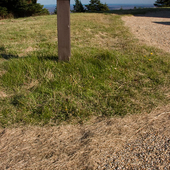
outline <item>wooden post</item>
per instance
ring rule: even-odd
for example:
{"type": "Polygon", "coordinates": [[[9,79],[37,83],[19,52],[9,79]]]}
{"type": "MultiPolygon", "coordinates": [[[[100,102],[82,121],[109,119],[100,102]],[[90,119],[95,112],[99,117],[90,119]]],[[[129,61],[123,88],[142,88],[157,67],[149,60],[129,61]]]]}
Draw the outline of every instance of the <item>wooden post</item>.
{"type": "Polygon", "coordinates": [[[57,18],[58,36],[58,56],[60,61],[69,61],[69,59],[71,55],[71,51],[70,34],[70,0],[57,0],[57,18]]]}

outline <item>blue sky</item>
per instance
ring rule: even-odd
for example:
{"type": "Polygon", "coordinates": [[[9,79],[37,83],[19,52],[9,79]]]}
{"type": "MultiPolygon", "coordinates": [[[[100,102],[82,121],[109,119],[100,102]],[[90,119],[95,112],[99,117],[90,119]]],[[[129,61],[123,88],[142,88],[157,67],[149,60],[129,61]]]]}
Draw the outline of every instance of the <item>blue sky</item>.
{"type": "MultiPolygon", "coordinates": [[[[157,0],[101,0],[102,3],[113,4],[152,4],[157,0]]],[[[54,4],[56,4],[56,0],[38,0],[38,4],[39,3],[43,5],[54,4]]],[[[82,4],[88,4],[90,0],[81,0],[82,4]]],[[[70,0],[70,3],[73,4],[76,2],[74,0],[70,0]]]]}

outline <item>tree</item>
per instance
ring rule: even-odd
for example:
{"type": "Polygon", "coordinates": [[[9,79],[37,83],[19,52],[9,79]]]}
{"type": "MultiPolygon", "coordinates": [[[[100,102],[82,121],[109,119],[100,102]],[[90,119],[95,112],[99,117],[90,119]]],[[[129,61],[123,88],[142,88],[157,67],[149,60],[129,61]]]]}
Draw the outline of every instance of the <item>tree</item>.
{"type": "Polygon", "coordinates": [[[57,5],[54,10],[54,14],[57,14],[57,5]]]}
{"type": "Polygon", "coordinates": [[[8,12],[7,8],[3,7],[0,6],[0,19],[1,17],[4,18],[8,15],[8,12]]]}
{"type": "Polygon", "coordinates": [[[100,0],[90,0],[90,4],[89,5],[85,5],[88,11],[108,11],[109,9],[106,3],[104,4],[101,3],[100,0]]]}
{"type": "Polygon", "coordinates": [[[37,0],[32,0],[32,3],[35,4],[37,3],[37,0]]]}
{"type": "Polygon", "coordinates": [[[85,12],[85,10],[80,0],[75,0],[75,5],[73,5],[74,11],[75,12],[85,12]]]}
{"type": "Polygon", "coordinates": [[[0,3],[0,8],[1,6],[0,11],[1,9],[0,14],[0,16],[4,17],[3,16],[1,13],[4,13],[4,8],[8,10],[7,11],[8,14],[11,13],[15,16],[13,17],[23,17],[35,15],[49,14],[48,10],[44,8],[43,9],[43,5],[39,5],[41,4],[37,3],[37,0],[1,0],[0,3]],[[3,11],[2,9],[3,7],[3,11]]]}
{"type": "Polygon", "coordinates": [[[157,7],[170,7],[170,0],[157,0],[154,5],[157,7]]]}

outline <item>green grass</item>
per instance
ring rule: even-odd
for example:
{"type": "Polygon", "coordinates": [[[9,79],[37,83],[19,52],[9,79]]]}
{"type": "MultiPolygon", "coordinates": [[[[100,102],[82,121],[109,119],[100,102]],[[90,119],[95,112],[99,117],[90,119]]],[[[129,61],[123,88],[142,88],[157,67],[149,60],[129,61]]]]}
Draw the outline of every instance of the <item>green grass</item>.
{"type": "Polygon", "coordinates": [[[5,94],[5,97],[0,96],[0,126],[4,127],[15,124],[32,124],[43,125],[47,124],[54,125],[64,121],[71,122],[71,121],[82,122],[93,116],[108,116],[134,114],[143,112],[147,112],[156,107],[168,103],[169,99],[166,94],[169,93],[170,81],[170,54],[154,48],[139,45],[138,41],[130,33],[128,29],[124,26],[120,16],[116,15],[94,14],[71,14],[71,34],[72,54],[70,62],[58,62],[57,49],[57,23],[56,16],[44,16],[16,19],[3,20],[0,29],[0,94],[5,94]]]}

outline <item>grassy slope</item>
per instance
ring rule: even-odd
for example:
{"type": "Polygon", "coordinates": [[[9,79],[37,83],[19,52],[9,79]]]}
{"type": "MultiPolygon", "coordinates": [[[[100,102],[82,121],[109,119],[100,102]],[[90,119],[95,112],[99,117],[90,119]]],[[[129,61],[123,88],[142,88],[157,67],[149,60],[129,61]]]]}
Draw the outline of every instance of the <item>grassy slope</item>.
{"type": "Polygon", "coordinates": [[[138,45],[138,41],[129,33],[128,29],[124,27],[120,16],[108,14],[71,14],[71,29],[72,51],[71,61],[67,63],[57,62],[57,39],[56,16],[44,16],[7,20],[3,20],[0,29],[0,77],[0,125],[4,127],[15,123],[28,124],[28,123],[41,125],[58,123],[61,121],[67,121],[75,119],[80,122],[92,115],[105,116],[120,115],[124,115],[128,113],[136,113],[148,111],[157,106],[168,102],[166,94],[168,92],[170,83],[170,65],[169,54],[155,48],[138,45]]]}

